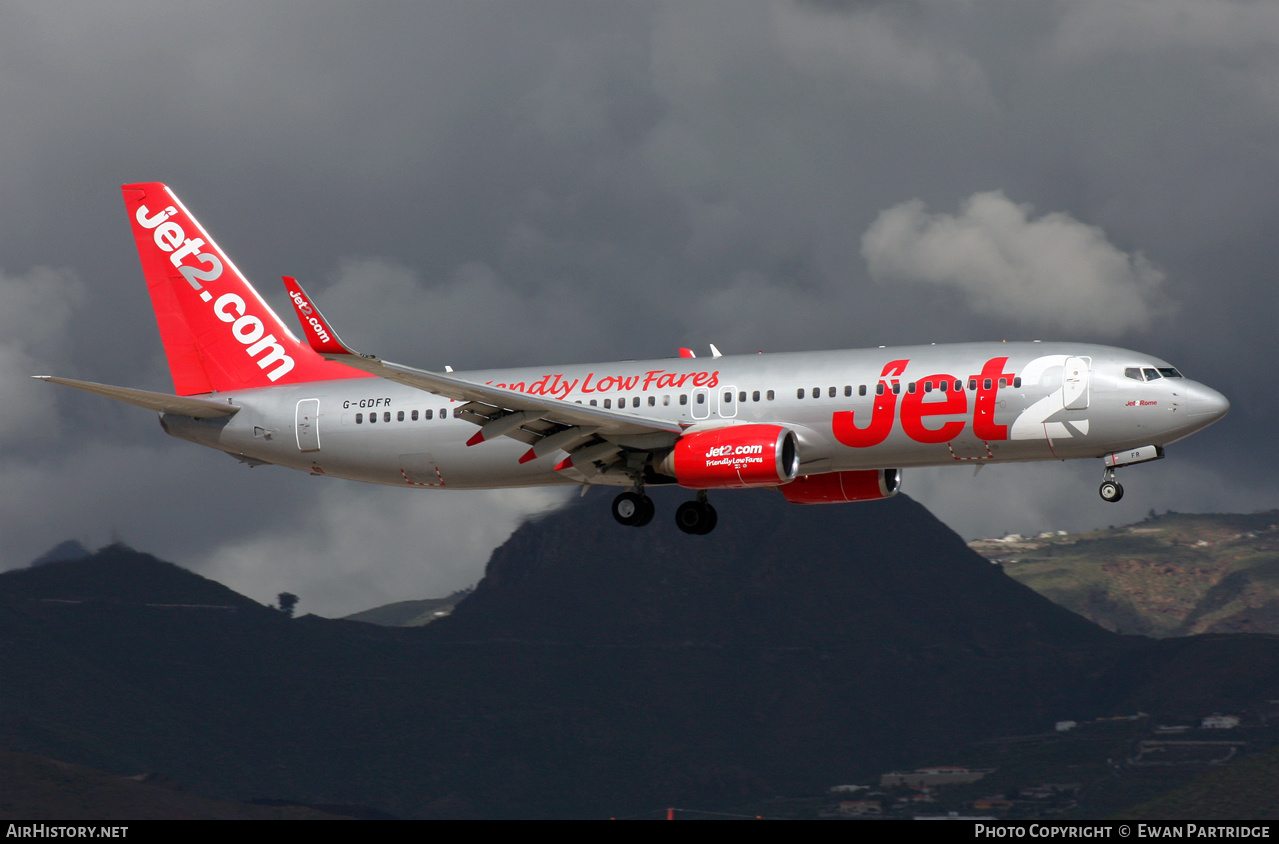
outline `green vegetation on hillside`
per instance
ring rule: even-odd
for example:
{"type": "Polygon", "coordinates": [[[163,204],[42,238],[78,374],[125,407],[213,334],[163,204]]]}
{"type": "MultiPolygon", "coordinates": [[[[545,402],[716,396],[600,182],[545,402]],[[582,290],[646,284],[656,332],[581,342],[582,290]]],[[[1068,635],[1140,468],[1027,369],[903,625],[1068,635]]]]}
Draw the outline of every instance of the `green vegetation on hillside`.
{"type": "Polygon", "coordinates": [[[1044,534],[1037,537],[1010,537],[972,542],[970,546],[1004,568],[1007,574],[1056,602],[1113,631],[1161,637],[1208,633],[1258,632],[1279,634],[1279,510],[1252,514],[1153,514],[1142,522],[1079,535],[1044,534]]]}
{"type": "Polygon", "coordinates": [[[1187,818],[1210,819],[1279,819],[1279,748],[1218,769],[1174,791],[1124,812],[1120,816],[1127,819],[1172,819],[1187,818]]]}

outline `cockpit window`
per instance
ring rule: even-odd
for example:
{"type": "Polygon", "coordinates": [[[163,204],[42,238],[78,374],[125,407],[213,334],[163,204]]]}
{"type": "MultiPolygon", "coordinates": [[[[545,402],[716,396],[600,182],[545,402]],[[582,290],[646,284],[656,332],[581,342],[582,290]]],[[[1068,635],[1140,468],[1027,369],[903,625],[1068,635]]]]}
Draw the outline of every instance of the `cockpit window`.
{"type": "Polygon", "coordinates": [[[1124,371],[1125,377],[1140,381],[1153,381],[1162,378],[1180,378],[1184,377],[1178,370],[1172,367],[1127,367],[1124,371]]]}

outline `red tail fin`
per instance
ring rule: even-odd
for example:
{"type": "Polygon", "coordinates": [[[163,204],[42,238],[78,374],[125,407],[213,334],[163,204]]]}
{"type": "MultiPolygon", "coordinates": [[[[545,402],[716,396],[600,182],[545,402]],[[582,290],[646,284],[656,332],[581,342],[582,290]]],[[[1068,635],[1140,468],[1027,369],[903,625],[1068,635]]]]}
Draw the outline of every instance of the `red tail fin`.
{"type": "Polygon", "coordinates": [[[326,360],[296,338],[167,186],[158,182],[122,186],[123,193],[177,395],[184,395],[323,380],[370,377],[365,373],[326,360]]]}

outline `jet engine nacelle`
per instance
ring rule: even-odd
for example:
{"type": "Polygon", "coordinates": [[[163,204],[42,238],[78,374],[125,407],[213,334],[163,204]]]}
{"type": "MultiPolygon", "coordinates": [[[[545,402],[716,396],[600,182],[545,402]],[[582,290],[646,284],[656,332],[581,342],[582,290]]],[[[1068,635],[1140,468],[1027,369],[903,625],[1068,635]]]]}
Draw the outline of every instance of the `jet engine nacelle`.
{"type": "Polygon", "coordinates": [[[902,472],[898,469],[882,470],[857,470],[802,476],[779,488],[788,502],[800,504],[822,504],[884,499],[895,495],[900,487],[902,472]]]}
{"type": "Polygon", "coordinates": [[[788,428],[774,425],[750,424],[729,426],[685,434],[657,468],[661,473],[674,477],[681,486],[694,489],[712,489],[770,487],[788,483],[796,477],[799,464],[797,442],[794,432],[788,428]]]}

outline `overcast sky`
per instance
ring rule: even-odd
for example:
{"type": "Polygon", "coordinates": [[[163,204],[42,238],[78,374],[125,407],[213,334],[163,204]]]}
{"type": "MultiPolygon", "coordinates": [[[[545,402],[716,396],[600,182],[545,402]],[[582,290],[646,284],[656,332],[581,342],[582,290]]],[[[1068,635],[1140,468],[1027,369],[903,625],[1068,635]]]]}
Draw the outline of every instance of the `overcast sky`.
{"type": "Polygon", "coordinates": [[[442,595],[478,580],[488,554],[526,514],[557,505],[561,493],[400,491],[258,467],[164,436],[151,412],[29,380],[43,373],[165,391],[172,389],[118,187],[131,181],[166,181],[281,314],[288,311],[279,276],[296,274],[353,346],[429,369],[671,356],[678,346],[774,351],[997,339],[1076,339],[1148,351],[1227,394],[1234,408],[1222,423],[1168,450],[1169,459],[1123,472],[1126,496],[1117,506],[1100,502],[1098,462],[907,471],[904,488],[966,537],[1123,523],[1156,511],[1257,510],[1279,506],[1275,437],[1279,251],[1279,3],[1208,0],[1010,2],[539,2],[176,4],[5,3],[0,8],[0,299],[0,568],[18,567],[69,535],[95,547],[115,537],[216,578],[265,603],[285,588],[302,596],[299,610],[335,615],[394,600],[442,595]]]}

